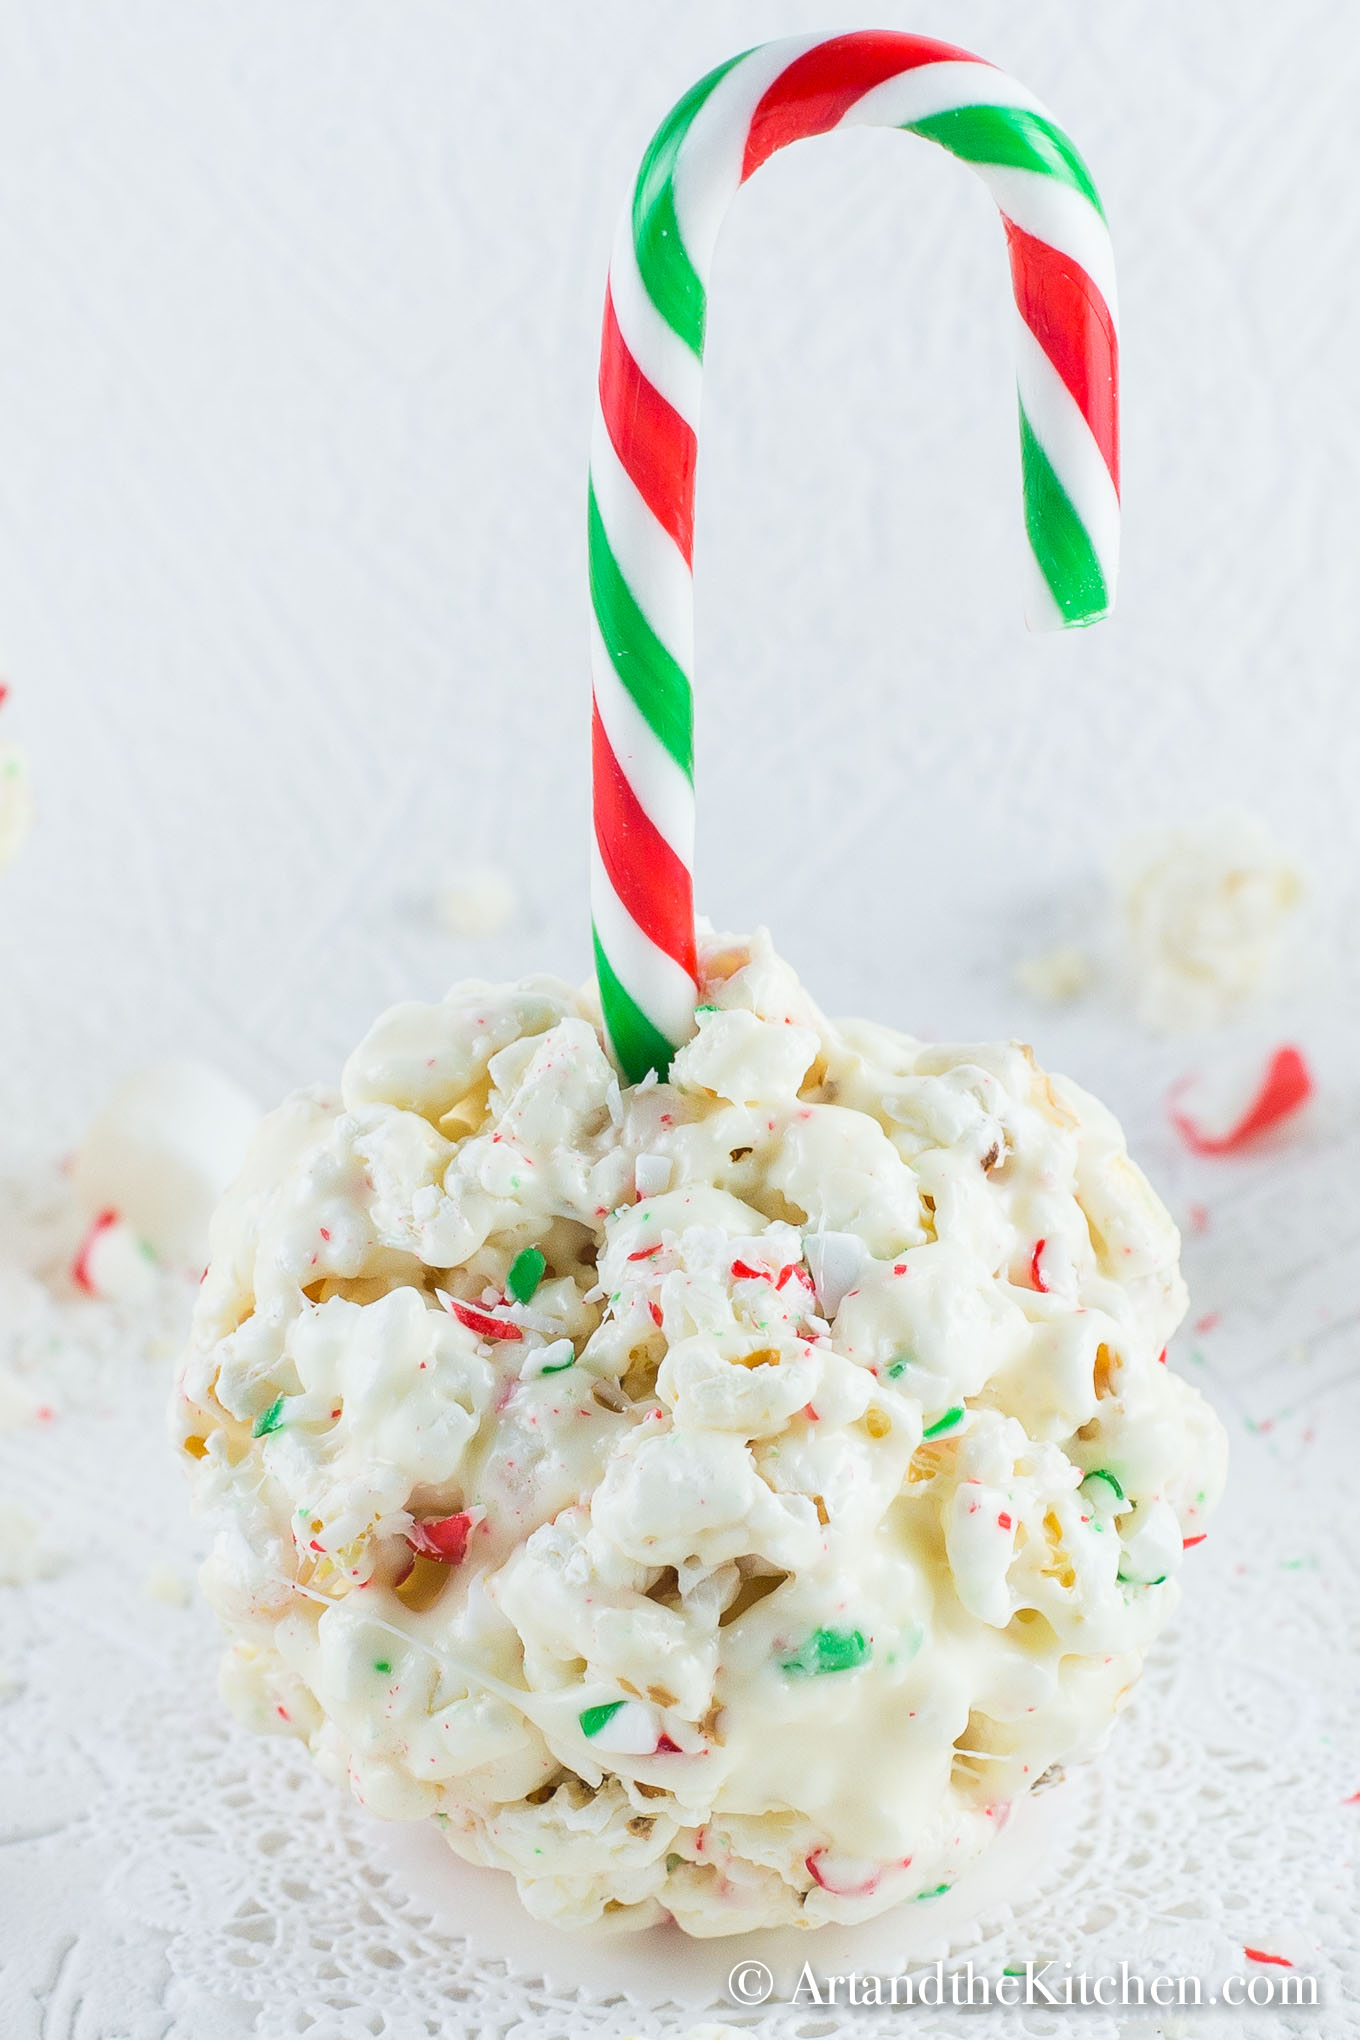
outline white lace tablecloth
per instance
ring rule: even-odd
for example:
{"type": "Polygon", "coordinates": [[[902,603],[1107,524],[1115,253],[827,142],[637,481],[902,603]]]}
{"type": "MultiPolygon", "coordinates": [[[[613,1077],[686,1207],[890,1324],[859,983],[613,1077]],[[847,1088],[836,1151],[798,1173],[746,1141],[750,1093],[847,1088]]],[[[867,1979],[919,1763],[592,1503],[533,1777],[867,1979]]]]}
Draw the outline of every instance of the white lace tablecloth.
{"type": "MultiPolygon", "coordinates": [[[[40,1384],[53,1414],[0,1438],[0,1492],[41,1519],[56,1570],[29,1585],[0,1587],[0,2026],[5,2040],[410,2040],[437,2035],[513,2040],[597,2040],[679,2035],[708,2017],[783,2040],[833,2033],[957,2036],[960,2012],[732,2008],[724,1988],[738,1946],[659,1935],[578,1945],[527,1920],[504,1879],[463,1866],[424,1830],[385,1828],[323,1784],[297,1743],[246,1736],[215,1697],[215,1624],[196,1595],[183,1607],[147,1591],[169,1565],[189,1582],[196,1554],[180,1479],[163,1442],[161,1412],[186,1295],[163,1296],[138,1318],[13,1283],[0,1296],[11,1364],[40,1384]]],[[[1194,1311],[1174,1356],[1212,1395],[1231,1429],[1235,1456],[1228,1500],[1187,1569],[1185,1598],[1104,1758],[1036,1803],[1004,1860],[933,1913],[814,1936],[751,1937],[786,1995],[806,1958],[823,1974],[931,1961],[1023,1964],[1027,1958],[1204,1979],[1254,1972],[1244,1948],[1277,1954],[1319,1979],[1320,2011],[988,2011],[978,2029],[994,2040],[1077,2032],[1086,2040],[1206,2031],[1236,2036],[1360,2032],[1354,1863],[1360,1803],[1360,1720],[1355,1703],[1360,1624],[1352,1466],[1360,1419],[1360,1133],[1311,1130],[1249,1166],[1178,1160],[1150,1115],[1142,1148],[1185,1222],[1194,1311]]]]}

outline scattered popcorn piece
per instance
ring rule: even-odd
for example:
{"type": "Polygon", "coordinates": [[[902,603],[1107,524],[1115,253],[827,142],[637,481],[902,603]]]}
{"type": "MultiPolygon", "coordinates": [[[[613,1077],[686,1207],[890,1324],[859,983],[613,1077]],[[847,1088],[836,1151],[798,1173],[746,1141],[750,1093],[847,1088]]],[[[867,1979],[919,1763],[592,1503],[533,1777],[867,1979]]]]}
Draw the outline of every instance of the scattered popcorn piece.
{"type": "Polygon", "coordinates": [[[1211,1071],[1186,1079],[1172,1091],[1168,1106],[1170,1119],[1190,1151],[1203,1156],[1226,1156],[1242,1150],[1298,1112],[1311,1098],[1315,1085],[1303,1051],[1289,1044],[1275,1049],[1262,1065],[1260,1058],[1227,1058],[1211,1071]]]}
{"type": "Polygon", "coordinates": [[[15,1503],[0,1500],[0,1585],[21,1585],[49,1577],[60,1569],[63,1561],[46,1543],[39,1523],[30,1513],[15,1503]]]}
{"type": "Polygon", "coordinates": [[[518,912],[519,898],[515,883],[506,872],[495,866],[471,864],[453,870],[437,892],[435,905],[438,919],[446,931],[461,938],[484,938],[500,933],[510,925],[518,912]]]}
{"type": "Polygon", "coordinates": [[[144,1596],[165,1605],[184,1608],[190,1605],[192,1598],[192,1584],[176,1566],[164,1561],[158,1561],[149,1568],[142,1582],[144,1596]]]}
{"type": "Polygon", "coordinates": [[[1191,1031],[1214,1027],[1229,1019],[1269,983],[1277,967],[1282,940],[1304,894],[1300,872],[1259,823],[1245,816],[1223,815],[1206,822],[1139,835],[1119,854],[1113,875],[1120,906],[1133,994],[1143,1022],[1159,1032],[1191,1031]]]}
{"type": "Polygon", "coordinates": [[[75,1193],[93,1223],[111,1226],[110,1216],[125,1223],[162,1263],[181,1268],[201,1268],[208,1256],[208,1223],[219,1198],[238,1173],[260,1118],[256,1105],[239,1087],[212,1069],[190,1062],[155,1065],[122,1080],[90,1127],[76,1155],[72,1177],[75,1193]]]}
{"type": "Polygon", "coordinates": [[[0,871],[12,862],[27,835],[33,816],[33,801],[25,752],[12,743],[4,742],[0,744],[0,871]]]}
{"type": "Polygon", "coordinates": [[[1015,977],[1020,987],[1034,997],[1052,1004],[1071,1002],[1086,993],[1094,982],[1096,973],[1093,959],[1075,944],[1064,944],[1046,952],[1024,959],[1016,966],[1015,977]]]}

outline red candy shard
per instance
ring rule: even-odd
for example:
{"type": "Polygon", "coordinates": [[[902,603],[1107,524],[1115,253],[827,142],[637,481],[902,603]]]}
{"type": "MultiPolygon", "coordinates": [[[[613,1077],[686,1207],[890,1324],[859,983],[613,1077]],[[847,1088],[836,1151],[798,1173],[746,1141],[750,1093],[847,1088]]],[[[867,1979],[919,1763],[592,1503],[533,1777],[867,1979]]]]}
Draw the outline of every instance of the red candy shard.
{"type": "Polygon", "coordinates": [[[1200,1533],[1192,1537],[1183,1540],[1183,1549],[1187,1550],[1204,1542],[1208,1533],[1200,1533]]]}
{"type": "MultiPolygon", "coordinates": [[[[817,1849],[805,1858],[805,1867],[818,1886],[836,1896],[859,1897],[871,1895],[877,1888],[881,1880],[882,1868],[874,1869],[866,1879],[848,1885],[834,1884],[821,1868],[821,1860],[830,1853],[824,1849],[817,1849]]],[[[909,1857],[904,1864],[911,1863],[909,1857]]]]}
{"type": "Polygon", "coordinates": [[[731,1266],[731,1275],[737,1279],[769,1279],[769,1270],[753,1266],[741,1260],[734,1260],[731,1266]]]}
{"type": "Polygon", "coordinates": [[[492,1316],[486,1312],[455,1298],[449,1298],[449,1307],[452,1314],[458,1321],[480,1338],[490,1341],[522,1341],[523,1333],[518,1325],[492,1316]]]}
{"type": "Polygon", "coordinates": [[[1040,1264],[1043,1251],[1046,1245],[1046,1239],[1040,1239],[1035,1246],[1031,1258],[1029,1271],[1031,1287],[1037,1292],[1048,1293],[1048,1286],[1043,1279],[1040,1264]]]}
{"type": "Polygon", "coordinates": [[[683,1753],[680,1748],[668,1735],[663,1732],[653,1753],[654,1754],[679,1754],[683,1753]]]}
{"type": "Polygon", "coordinates": [[[465,1555],[474,1520],[470,1511],[461,1511],[442,1519],[432,1519],[414,1523],[406,1535],[406,1541],[417,1554],[451,1566],[461,1563],[465,1555]]]}
{"type": "Polygon", "coordinates": [[[90,1258],[95,1244],[100,1236],[119,1221],[119,1213],[113,1209],[106,1209],[98,1214],[86,1232],[72,1266],[71,1273],[74,1284],[86,1294],[95,1295],[90,1266],[90,1258]]]}
{"type": "Polygon", "coordinates": [[[1263,1951],[1245,1945],[1243,1951],[1246,1958],[1255,1962],[1293,1968],[1293,1964],[1288,1958],[1263,1951]]]}
{"type": "Polygon", "coordinates": [[[1314,1093],[1314,1079],[1300,1048],[1288,1044],[1274,1050],[1264,1069],[1256,1072],[1229,1112],[1210,1110],[1206,1118],[1203,1102],[1198,1112],[1181,1104],[1197,1081],[1188,1078],[1174,1089],[1167,1104],[1171,1122],[1193,1154],[1209,1157],[1233,1154],[1273,1129],[1301,1108],[1314,1093]]]}

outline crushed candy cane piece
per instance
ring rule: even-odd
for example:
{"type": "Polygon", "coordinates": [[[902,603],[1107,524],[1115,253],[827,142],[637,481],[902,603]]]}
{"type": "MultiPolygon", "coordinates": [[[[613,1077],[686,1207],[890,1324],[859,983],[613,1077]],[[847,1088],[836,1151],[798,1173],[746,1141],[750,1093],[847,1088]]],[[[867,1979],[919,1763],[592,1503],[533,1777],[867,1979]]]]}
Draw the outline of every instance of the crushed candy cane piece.
{"type": "Polygon", "coordinates": [[[546,1257],[538,1247],[529,1247],[517,1254],[509,1269],[506,1279],[508,1294],[521,1304],[530,1303],[542,1280],[546,1269],[546,1257]]]}
{"type": "Polygon", "coordinates": [[[457,1512],[446,1517],[415,1522],[406,1534],[406,1541],[413,1551],[419,1555],[449,1565],[459,1565],[465,1556],[471,1533],[484,1514],[482,1510],[472,1509],[457,1512]]]}
{"type": "Polygon", "coordinates": [[[872,1647],[860,1630],[842,1631],[824,1627],[817,1630],[795,1653],[781,1661],[781,1670],[788,1675],[802,1676],[836,1673],[857,1668],[869,1661],[872,1647]]]}
{"type": "Polygon", "coordinates": [[[651,1755],[656,1753],[660,1729],[655,1709],[635,1700],[626,1700],[599,1708],[585,1710],[579,1718],[583,1729],[597,1748],[621,1755],[651,1755]],[[587,1719],[604,1716],[594,1728],[586,1727],[587,1719]]]}
{"type": "Polygon", "coordinates": [[[575,1364],[576,1356],[574,1345],[569,1338],[562,1338],[541,1347],[535,1348],[526,1354],[520,1370],[520,1379],[528,1380],[565,1371],[575,1364]]]}
{"type": "Polygon", "coordinates": [[[1309,1100],[1314,1090],[1313,1076],[1300,1048],[1286,1044],[1274,1050],[1263,1069],[1257,1061],[1247,1070],[1237,1068],[1183,1080],[1172,1092],[1167,1109],[1173,1125],[1191,1151],[1205,1157],[1233,1154],[1285,1122],[1309,1100]]]}
{"type": "Polygon", "coordinates": [[[491,1342],[518,1342],[524,1338],[521,1326],[507,1319],[494,1315],[490,1311],[467,1303],[440,1290],[436,1290],[437,1298],[456,1320],[479,1338],[491,1342]]]}
{"type": "Polygon", "coordinates": [[[832,1231],[823,1231],[806,1235],[804,1243],[805,1257],[817,1299],[828,1319],[834,1318],[846,1296],[854,1289],[868,1258],[868,1247],[858,1234],[832,1231]]]}
{"type": "Polygon", "coordinates": [[[109,1302],[136,1303],[148,1297],[155,1286],[154,1255],[117,1211],[108,1208],[97,1215],[84,1234],[71,1267],[71,1281],[87,1296],[109,1302]]]}

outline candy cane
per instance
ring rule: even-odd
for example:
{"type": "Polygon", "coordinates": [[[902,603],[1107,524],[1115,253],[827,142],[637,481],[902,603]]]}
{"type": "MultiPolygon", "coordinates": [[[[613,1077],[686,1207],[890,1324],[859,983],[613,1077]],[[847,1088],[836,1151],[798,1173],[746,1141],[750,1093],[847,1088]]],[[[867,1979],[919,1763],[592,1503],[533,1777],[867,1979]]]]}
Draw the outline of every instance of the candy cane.
{"type": "Polygon", "coordinates": [[[594,947],[610,1049],[627,1079],[666,1072],[675,1049],[692,1034],[697,987],[692,892],[694,809],[692,750],[692,527],[708,272],[719,225],[738,187],[781,146],[850,123],[902,128],[938,143],[979,171],[1002,211],[1019,320],[1017,361],[1025,519],[1031,563],[1027,618],[1034,629],[1086,624],[1106,615],[1113,598],[1119,529],[1117,350],[1112,252],[1098,194],[1074,145],[1027,89],[969,53],[925,38],[887,31],[773,41],[731,60],[691,87],[662,123],[645,153],[613,253],[606,297],[588,509],[593,631],[594,947]]]}

